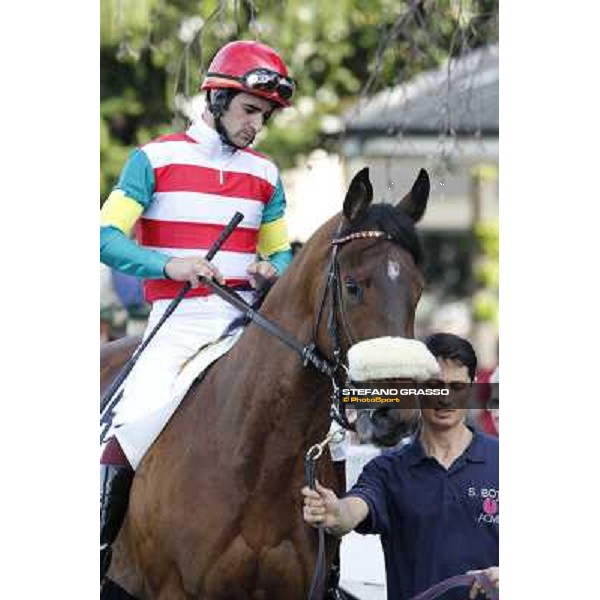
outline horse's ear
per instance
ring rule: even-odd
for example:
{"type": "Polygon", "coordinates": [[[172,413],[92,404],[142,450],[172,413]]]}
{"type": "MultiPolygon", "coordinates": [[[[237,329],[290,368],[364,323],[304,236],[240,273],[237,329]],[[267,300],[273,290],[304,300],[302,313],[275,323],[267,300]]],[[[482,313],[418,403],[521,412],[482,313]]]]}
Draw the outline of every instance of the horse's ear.
{"type": "Polygon", "coordinates": [[[373,196],[373,189],[369,177],[369,168],[365,167],[355,175],[351,182],[344,201],[343,212],[346,218],[350,221],[354,220],[365,213],[371,203],[373,196]]]}
{"type": "Polygon", "coordinates": [[[415,223],[419,221],[425,212],[430,190],[430,181],[428,173],[425,169],[421,169],[409,193],[396,205],[396,209],[399,209],[408,214],[415,223]]]}

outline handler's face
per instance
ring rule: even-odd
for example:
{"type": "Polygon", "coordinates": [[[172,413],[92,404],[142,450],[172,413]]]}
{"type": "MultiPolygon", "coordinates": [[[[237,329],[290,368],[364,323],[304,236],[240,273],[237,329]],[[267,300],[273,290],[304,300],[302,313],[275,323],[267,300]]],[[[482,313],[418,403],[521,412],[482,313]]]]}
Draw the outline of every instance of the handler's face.
{"type": "Polygon", "coordinates": [[[251,144],[266,122],[271,115],[274,109],[273,104],[268,100],[242,92],[235,96],[221,118],[221,123],[225,128],[230,139],[235,145],[241,148],[245,148],[251,144]]]}
{"type": "Polygon", "coordinates": [[[467,367],[458,361],[452,359],[436,358],[440,369],[440,375],[434,380],[427,383],[432,387],[446,388],[450,391],[448,395],[422,397],[421,405],[424,424],[432,429],[439,430],[446,430],[451,429],[462,423],[466,416],[468,408],[468,400],[472,385],[469,376],[467,367]]]}

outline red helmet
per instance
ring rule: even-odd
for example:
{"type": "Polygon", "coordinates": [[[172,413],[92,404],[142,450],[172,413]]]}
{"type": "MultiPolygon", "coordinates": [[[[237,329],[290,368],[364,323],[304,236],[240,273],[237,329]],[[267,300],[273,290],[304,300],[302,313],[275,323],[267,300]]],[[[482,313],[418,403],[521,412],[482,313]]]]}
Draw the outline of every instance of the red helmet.
{"type": "Polygon", "coordinates": [[[253,41],[236,41],[227,44],[220,49],[212,60],[201,87],[202,90],[220,89],[225,88],[240,90],[266,99],[273,102],[282,107],[288,107],[295,88],[295,83],[288,73],[287,67],[277,52],[265,44],[253,41]]]}

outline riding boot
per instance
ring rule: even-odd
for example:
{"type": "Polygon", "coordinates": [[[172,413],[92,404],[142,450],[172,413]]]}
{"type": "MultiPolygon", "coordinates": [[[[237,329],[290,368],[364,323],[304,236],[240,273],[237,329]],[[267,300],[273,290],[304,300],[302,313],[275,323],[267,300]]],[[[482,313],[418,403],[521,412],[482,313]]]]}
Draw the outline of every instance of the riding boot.
{"type": "Polygon", "coordinates": [[[111,546],[118,534],[121,527],[128,507],[129,495],[134,473],[132,469],[121,466],[100,464],[100,477],[101,490],[100,519],[100,573],[102,581],[107,572],[111,561],[111,546]]]}

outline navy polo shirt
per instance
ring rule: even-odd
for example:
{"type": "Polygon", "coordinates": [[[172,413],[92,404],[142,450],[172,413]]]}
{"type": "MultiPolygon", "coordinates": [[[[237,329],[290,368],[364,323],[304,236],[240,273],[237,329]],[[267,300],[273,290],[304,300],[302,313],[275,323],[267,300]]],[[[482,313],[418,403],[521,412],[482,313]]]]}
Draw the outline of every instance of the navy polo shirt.
{"type": "MultiPolygon", "coordinates": [[[[480,569],[499,565],[499,448],[497,439],[474,431],[472,442],[447,471],[436,459],[426,456],[419,439],[401,449],[377,457],[366,465],[356,484],[345,496],[361,497],[369,506],[369,515],[355,530],[363,534],[380,534],[385,559],[388,596],[389,600],[406,600],[444,579],[474,569],[480,569]]],[[[468,587],[451,589],[439,598],[446,600],[464,600],[468,598],[468,587]]]]}

